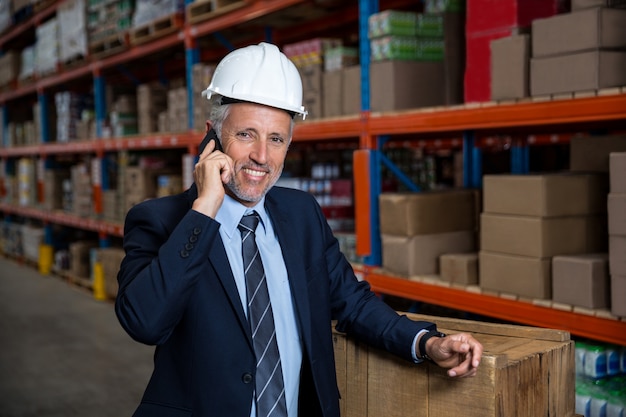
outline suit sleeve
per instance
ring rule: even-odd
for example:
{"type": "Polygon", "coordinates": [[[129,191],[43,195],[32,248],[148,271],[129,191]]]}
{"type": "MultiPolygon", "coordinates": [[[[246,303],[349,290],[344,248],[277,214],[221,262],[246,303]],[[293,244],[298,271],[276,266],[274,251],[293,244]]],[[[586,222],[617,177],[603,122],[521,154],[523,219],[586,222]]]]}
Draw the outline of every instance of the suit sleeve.
{"type": "Polygon", "coordinates": [[[404,315],[399,314],[386,304],[372,292],[369,284],[365,281],[358,281],[351,265],[340,251],[339,245],[326,221],[320,218],[324,236],[325,256],[331,291],[331,305],[333,318],[337,320],[337,330],[348,333],[372,346],[386,350],[407,360],[413,362],[412,348],[415,337],[420,330],[430,330],[435,328],[434,323],[419,321],[413,321],[404,315]]]}
{"type": "Polygon", "coordinates": [[[199,277],[202,266],[206,259],[206,248],[219,239],[219,224],[212,219],[192,210],[186,210],[179,214],[174,211],[175,204],[165,204],[172,200],[156,199],[134,206],[127,215],[125,224],[124,243],[125,257],[122,261],[118,275],[119,288],[115,306],[116,314],[122,326],[135,340],[147,344],[155,345],[162,344],[169,336],[183,315],[190,296],[199,277]]]}

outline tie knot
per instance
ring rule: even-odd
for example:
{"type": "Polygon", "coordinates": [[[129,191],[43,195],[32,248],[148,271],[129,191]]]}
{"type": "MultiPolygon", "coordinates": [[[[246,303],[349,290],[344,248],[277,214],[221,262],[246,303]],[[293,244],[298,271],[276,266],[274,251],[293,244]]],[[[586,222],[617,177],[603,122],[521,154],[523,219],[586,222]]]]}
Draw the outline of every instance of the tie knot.
{"type": "Polygon", "coordinates": [[[258,225],[260,218],[256,211],[252,213],[243,216],[239,223],[238,227],[241,232],[250,232],[254,233],[258,225]]]}

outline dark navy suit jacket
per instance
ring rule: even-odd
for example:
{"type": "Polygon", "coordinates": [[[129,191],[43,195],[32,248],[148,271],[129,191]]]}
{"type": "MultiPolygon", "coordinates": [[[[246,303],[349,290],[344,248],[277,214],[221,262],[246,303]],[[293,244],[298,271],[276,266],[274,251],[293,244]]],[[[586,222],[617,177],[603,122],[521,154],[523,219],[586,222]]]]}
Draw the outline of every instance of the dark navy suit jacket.
{"type": "MultiPolygon", "coordinates": [[[[198,192],[194,186],[182,194],[145,201],[133,207],[127,214],[124,239],[125,256],[118,275],[119,289],[115,309],[121,325],[136,341],[156,346],[153,373],[135,416],[250,417],[255,363],[250,332],[216,221],[191,209],[198,192]]],[[[411,321],[404,316],[398,315],[371,292],[368,284],[357,280],[349,263],[342,254],[319,206],[310,194],[274,186],[266,196],[266,208],[273,222],[287,268],[303,350],[300,393],[299,417],[339,417],[339,395],[336,380],[330,320],[337,320],[337,328],[370,344],[411,360],[411,343],[419,330],[434,327],[432,323],[411,321]]]]}

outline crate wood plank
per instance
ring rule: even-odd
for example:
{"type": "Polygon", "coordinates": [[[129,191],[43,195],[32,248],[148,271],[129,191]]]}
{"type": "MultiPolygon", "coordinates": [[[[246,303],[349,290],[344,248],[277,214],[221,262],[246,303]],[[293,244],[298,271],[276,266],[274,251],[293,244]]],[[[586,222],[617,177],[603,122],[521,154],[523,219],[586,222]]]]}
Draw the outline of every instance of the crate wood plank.
{"type": "Polygon", "coordinates": [[[567,332],[518,326],[494,324],[409,314],[410,318],[434,321],[441,330],[451,333],[462,331],[473,333],[483,345],[485,350],[478,374],[473,378],[449,378],[444,369],[429,363],[416,365],[374,348],[369,347],[334,331],[335,350],[342,417],[401,417],[409,415],[417,417],[496,417],[505,416],[528,417],[573,417],[575,405],[575,369],[574,346],[567,332]]]}

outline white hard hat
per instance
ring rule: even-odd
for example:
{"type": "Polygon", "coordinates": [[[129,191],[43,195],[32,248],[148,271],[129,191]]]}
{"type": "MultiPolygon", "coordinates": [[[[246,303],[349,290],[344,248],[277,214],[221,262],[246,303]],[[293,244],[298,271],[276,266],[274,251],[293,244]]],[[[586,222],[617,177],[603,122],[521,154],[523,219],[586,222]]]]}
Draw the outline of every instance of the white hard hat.
{"type": "Polygon", "coordinates": [[[210,98],[212,94],[218,94],[232,99],[262,104],[299,114],[305,119],[307,112],[302,104],[302,82],[296,66],[273,44],[263,42],[256,45],[252,45],[232,51],[221,60],[215,70],[210,84],[203,94],[210,98]]]}

